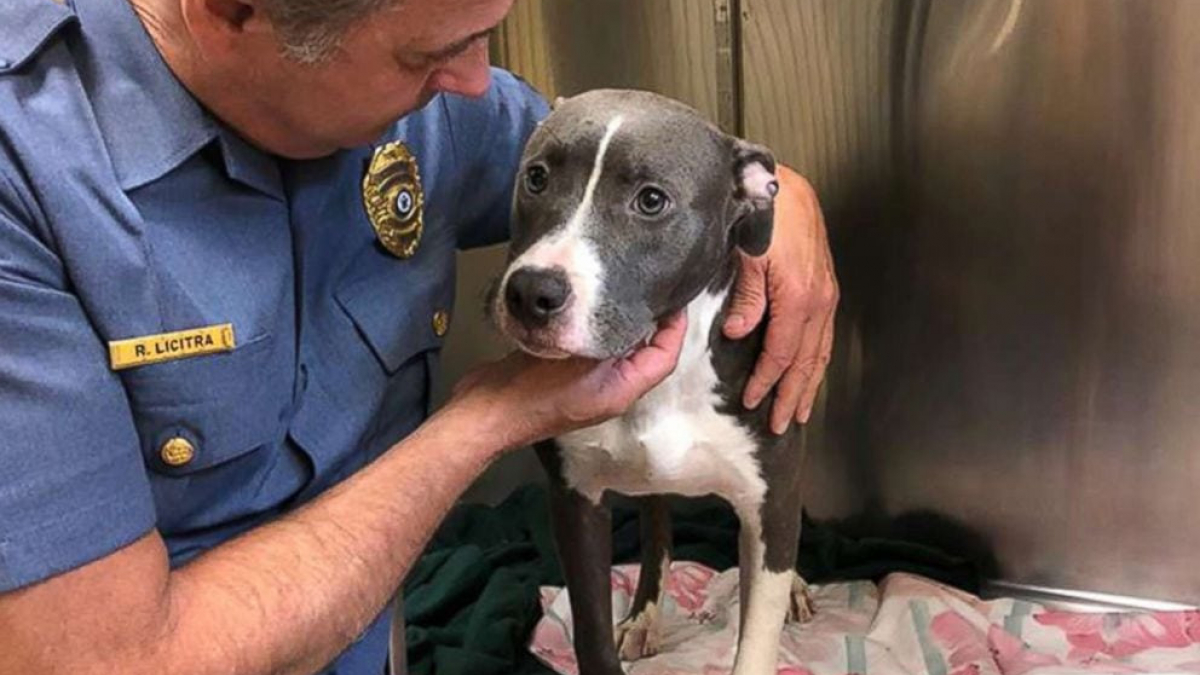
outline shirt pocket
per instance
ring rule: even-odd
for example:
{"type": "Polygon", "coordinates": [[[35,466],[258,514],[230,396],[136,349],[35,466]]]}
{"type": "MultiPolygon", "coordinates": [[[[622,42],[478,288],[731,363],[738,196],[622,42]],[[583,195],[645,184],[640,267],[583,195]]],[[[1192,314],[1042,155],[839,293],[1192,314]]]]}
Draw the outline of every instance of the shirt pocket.
{"type": "Polygon", "coordinates": [[[444,343],[444,333],[435,321],[435,314],[444,311],[447,324],[454,291],[453,256],[443,254],[427,239],[411,259],[399,259],[388,254],[372,239],[348,257],[343,272],[333,281],[328,304],[324,301],[302,349],[298,406],[288,432],[312,461],[317,479],[310,488],[319,489],[352,473],[419,425],[429,411],[431,386],[436,356],[444,343]]]}
{"type": "Polygon", "coordinates": [[[455,287],[453,251],[430,250],[420,251],[410,260],[398,260],[376,250],[371,250],[357,259],[352,272],[342,279],[335,292],[336,300],[348,316],[386,374],[395,376],[411,361],[423,354],[440,350],[450,326],[455,287]]]}
{"type": "Polygon", "coordinates": [[[169,477],[182,477],[219,466],[277,440],[282,435],[282,424],[290,389],[281,385],[287,374],[278,367],[274,340],[270,334],[262,334],[230,351],[141,366],[122,372],[146,464],[153,473],[169,477]],[[190,453],[167,452],[163,449],[174,439],[182,439],[190,448],[190,453]]]}

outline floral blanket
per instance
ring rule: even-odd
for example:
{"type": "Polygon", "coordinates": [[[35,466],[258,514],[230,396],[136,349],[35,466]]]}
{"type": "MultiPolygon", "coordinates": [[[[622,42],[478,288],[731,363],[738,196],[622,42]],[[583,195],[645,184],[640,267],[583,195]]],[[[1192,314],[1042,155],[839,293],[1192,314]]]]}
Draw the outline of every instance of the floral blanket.
{"type": "MultiPolygon", "coordinates": [[[[853,582],[811,587],[817,617],[808,624],[787,626],[782,637],[778,675],[916,674],[945,675],[1067,675],[1103,673],[1200,673],[1200,611],[1125,613],[1085,613],[1058,611],[1025,601],[1006,599],[987,601],[918,576],[893,573],[880,584],[853,582]]],[[[657,656],[626,664],[629,675],[725,675],[730,672],[735,651],[739,611],[736,568],[721,574],[695,563],[675,562],[668,577],[662,650],[657,656]]],[[[546,586],[540,590],[544,615],[536,627],[529,649],[546,665],[565,675],[578,675],[571,644],[572,627],[567,592],[546,586]]],[[[638,568],[634,565],[615,567],[612,574],[614,616],[624,617],[637,586],[638,568]]]]}

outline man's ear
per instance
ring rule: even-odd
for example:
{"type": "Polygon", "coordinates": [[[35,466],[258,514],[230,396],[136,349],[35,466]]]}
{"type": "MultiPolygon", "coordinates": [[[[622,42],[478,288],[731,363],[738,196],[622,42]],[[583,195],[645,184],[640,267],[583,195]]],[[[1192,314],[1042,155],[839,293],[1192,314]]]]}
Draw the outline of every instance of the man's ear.
{"type": "Polygon", "coordinates": [[[774,199],[779,189],[776,173],[776,164],[773,154],[765,147],[735,138],[733,152],[734,205],[734,221],[732,235],[737,246],[747,254],[753,256],[763,255],[769,248],[772,236],[774,212],[774,199]]]}
{"type": "Polygon", "coordinates": [[[234,54],[244,51],[248,43],[247,37],[252,38],[254,44],[263,44],[278,52],[278,45],[272,22],[263,9],[261,0],[183,0],[180,4],[182,14],[191,38],[205,54],[234,54]]]}

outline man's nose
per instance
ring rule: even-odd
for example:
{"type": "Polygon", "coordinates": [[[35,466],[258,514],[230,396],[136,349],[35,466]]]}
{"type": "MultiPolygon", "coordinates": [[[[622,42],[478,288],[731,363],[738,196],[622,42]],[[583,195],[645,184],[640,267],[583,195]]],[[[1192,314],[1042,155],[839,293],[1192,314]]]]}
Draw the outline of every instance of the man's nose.
{"type": "Polygon", "coordinates": [[[487,39],[482,39],[466,51],[437,69],[430,78],[430,87],[436,91],[477,98],[485,95],[490,87],[491,74],[487,39]]]}
{"type": "Polygon", "coordinates": [[[545,268],[523,267],[510,274],[504,293],[506,307],[515,320],[528,327],[544,327],[554,317],[564,310],[571,295],[571,287],[562,268],[545,268]]]}

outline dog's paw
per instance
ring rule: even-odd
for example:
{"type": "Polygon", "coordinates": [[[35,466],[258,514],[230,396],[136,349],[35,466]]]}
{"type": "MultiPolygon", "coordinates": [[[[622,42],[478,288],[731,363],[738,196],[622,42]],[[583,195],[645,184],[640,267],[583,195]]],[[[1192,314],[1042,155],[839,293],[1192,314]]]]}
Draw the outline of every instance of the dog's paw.
{"type": "Polygon", "coordinates": [[[798,573],[793,576],[792,588],[790,594],[788,621],[795,623],[807,623],[815,617],[815,607],[807,584],[798,573]]]}
{"type": "Polygon", "coordinates": [[[633,661],[658,654],[660,650],[662,638],[658,607],[649,603],[639,615],[627,617],[616,626],[614,633],[619,656],[624,661],[633,661]]]}

